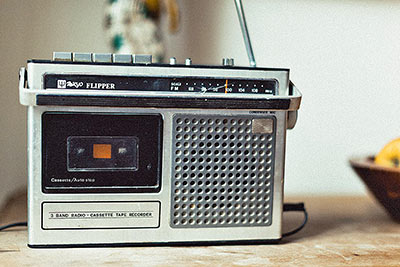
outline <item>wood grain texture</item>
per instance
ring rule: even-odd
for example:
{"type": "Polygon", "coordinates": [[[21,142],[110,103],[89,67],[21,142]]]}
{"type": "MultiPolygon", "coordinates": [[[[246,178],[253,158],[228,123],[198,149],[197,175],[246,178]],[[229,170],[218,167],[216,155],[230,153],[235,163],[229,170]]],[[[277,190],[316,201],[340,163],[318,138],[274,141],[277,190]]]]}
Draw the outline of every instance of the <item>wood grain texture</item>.
{"type": "MultiPolygon", "coordinates": [[[[369,197],[299,197],[289,199],[289,201],[305,201],[310,215],[310,221],[303,231],[286,239],[279,245],[216,246],[180,247],[138,247],[116,248],[84,248],[62,249],[31,249],[26,246],[27,240],[27,232],[23,228],[10,230],[0,233],[0,266],[96,266],[100,265],[115,266],[400,266],[400,225],[391,220],[384,210],[369,197]]],[[[14,199],[14,204],[8,206],[8,214],[14,214],[12,218],[24,217],[25,208],[20,205],[25,202],[14,199]]],[[[284,225],[285,231],[295,227],[303,218],[299,215],[285,215],[284,225]]]]}

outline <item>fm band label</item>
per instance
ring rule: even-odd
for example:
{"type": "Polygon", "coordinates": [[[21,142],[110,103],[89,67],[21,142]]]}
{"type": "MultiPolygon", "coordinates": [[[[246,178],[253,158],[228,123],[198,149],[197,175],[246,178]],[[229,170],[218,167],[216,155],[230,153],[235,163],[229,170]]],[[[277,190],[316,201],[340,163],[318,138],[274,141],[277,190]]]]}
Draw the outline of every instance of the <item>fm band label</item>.
{"type": "Polygon", "coordinates": [[[89,202],[85,203],[69,202],[47,202],[42,204],[42,228],[45,230],[80,229],[99,229],[138,228],[158,228],[160,219],[160,202],[156,201],[150,202],[89,202]]]}

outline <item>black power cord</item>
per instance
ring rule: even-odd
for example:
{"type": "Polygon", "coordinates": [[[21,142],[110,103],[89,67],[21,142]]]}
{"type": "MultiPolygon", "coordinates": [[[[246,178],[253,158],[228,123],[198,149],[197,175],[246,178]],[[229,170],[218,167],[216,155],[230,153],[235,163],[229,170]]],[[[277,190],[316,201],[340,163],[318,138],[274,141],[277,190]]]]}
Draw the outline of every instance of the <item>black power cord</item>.
{"type": "Polygon", "coordinates": [[[15,227],[23,226],[27,226],[27,222],[18,222],[16,223],[12,223],[7,225],[1,226],[0,227],[0,231],[10,228],[15,227]]]}
{"type": "Polygon", "coordinates": [[[283,208],[283,212],[303,212],[304,216],[304,219],[302,224],[297,228],[293,230],[282,234],[282,238],[284,238],[292,235],[298,232],[304,228],[308,220],[308,214],[305,207],[304,203],[284,203],[283,208]]]}

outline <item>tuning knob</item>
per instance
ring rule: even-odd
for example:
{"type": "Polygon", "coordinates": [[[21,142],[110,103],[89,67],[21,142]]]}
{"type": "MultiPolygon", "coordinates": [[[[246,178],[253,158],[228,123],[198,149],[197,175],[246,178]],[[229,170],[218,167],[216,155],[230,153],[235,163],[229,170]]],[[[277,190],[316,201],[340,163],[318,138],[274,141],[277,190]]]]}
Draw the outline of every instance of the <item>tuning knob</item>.
{"type": "Polygon", "coordinates": [[[175,57],[171,57],[169,63],[170,61],[170,65],[175,65],[177,63],[177,59],[175,57]]]}
{"type": "Polygon", "coordinates": [[[191,65],[192,63],[192,59],[190,58],[186,58],[185,63],[185,65],[191,65]]]}

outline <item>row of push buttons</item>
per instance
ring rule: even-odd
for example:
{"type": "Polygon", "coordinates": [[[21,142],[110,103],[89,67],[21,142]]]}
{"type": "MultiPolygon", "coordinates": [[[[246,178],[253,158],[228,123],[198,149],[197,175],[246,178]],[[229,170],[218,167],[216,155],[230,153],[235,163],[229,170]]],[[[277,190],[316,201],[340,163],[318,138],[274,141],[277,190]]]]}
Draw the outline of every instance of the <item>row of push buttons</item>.
{"type": "MultiPolygon", "coordinates": [[[[101,63],[123,63],[146,64],[152,64],[152,56],[143,54],[122,54],[100,53],[83,53],[61,52],[53,52],[53,61],[81,62],[90,63],[90,62],[101,63]]],[[[234,66],[234,58],[224,58],[222,64],[224,66],[234,66]]],[[[170,65],[174,65],[178,62],[175,57],[170,57],[170,65]]],[[[185,61],[185,65],[192,65],[192,61],[189,57],[185,61]]]]}
{"type": "Polygon", "coordinates": [[[100,53],[82,53],[60,52],[53,52],[53,60],[56,61],[85,62],[108,63],[125,63],[148,64],[152,64],[152,55],[138,55],[122,54],[100,53]]]}

